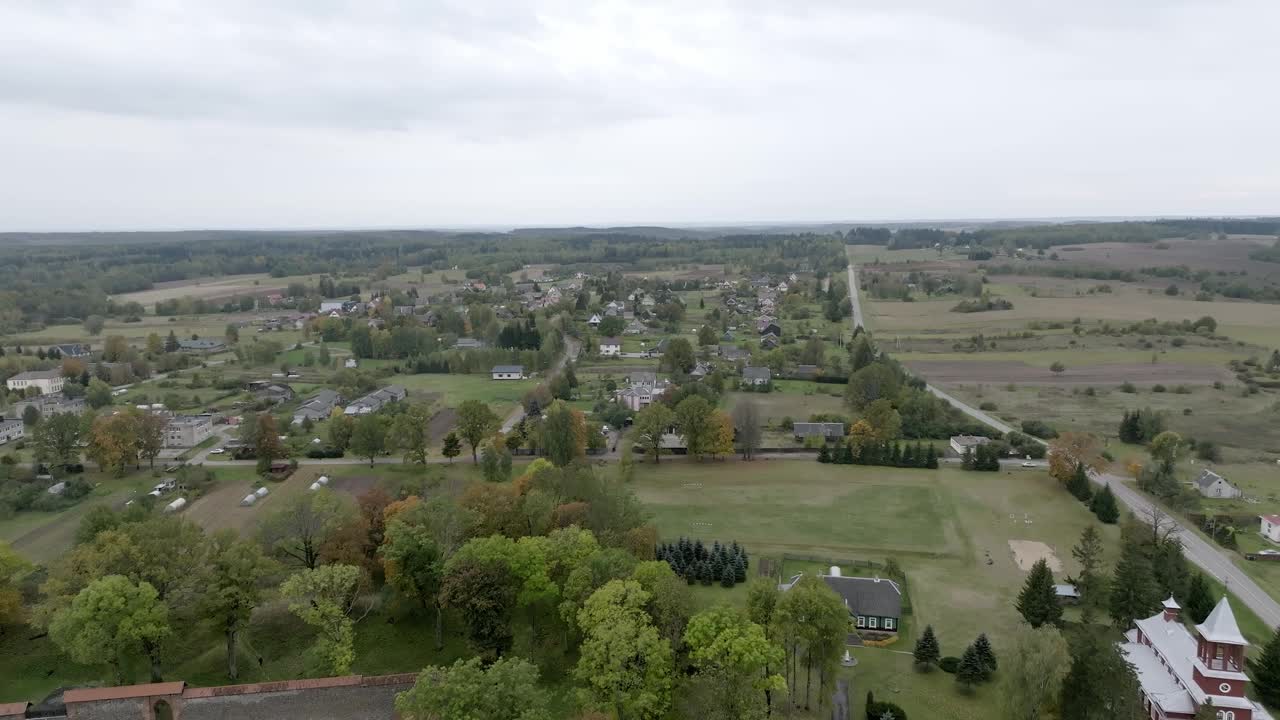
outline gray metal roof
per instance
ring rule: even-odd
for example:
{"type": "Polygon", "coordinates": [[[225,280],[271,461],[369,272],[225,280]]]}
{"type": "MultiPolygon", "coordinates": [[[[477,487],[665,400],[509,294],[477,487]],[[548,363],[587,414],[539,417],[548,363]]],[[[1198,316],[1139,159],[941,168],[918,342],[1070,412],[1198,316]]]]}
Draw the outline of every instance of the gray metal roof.
{"type": "Polygon", "coordinates": [[[1201,473],[1196,479],[1195,482],[1200,488],[1207,488],[1211,486],[1219,480],[1224,480],[1224,478],[1211,470],[1205,469],[1201,473]]]}
{"type": "Polygon", "coordinates": [[[497,365],[492,368],[492,373],[516,373],[523,374],[524,369],[522,365],[497,365]]]}
{"type": "Polygon", "coordinates": [[[744,367],[742,373],[744,378],[754,380],[759,379],[766,380],[770,379],[771,375],[769,368],[765,367],[744,367]]]}
{"type": "Polygon", "coordinates": [[[821,575],[822,580],[844,600],[851,613],[856,615],[901,618],[902,594],[896,582],[886,579],[821,575]]]}

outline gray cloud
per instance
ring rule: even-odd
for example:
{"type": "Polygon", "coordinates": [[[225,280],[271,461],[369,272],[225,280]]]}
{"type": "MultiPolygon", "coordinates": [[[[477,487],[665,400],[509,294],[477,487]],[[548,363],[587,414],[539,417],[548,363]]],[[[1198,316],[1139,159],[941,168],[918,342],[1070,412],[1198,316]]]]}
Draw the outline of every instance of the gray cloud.
{"type": "Polygon", "coordinates": [[[0,152],[1,228],[478,224],[1196,213],[1280,212],[1280,150],[1271,130],[1280,102],[1268,89],[1280,64],[1271,30],[1280,23],[1280,5],[1270,0],[1083,0],[1073,3],[1021,0],[866,0],[659,2],[540,0],[533,2],[325,0],[100,3],[90,0],[22,0],[0,4],[0,152]]]}

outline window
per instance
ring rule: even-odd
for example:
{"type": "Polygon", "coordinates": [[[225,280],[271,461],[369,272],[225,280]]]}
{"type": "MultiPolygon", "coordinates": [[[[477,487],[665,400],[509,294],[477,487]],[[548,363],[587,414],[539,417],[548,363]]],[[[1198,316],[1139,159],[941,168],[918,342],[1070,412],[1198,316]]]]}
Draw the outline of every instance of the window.
{"type": "Polygon", "coordinates": [[[877,629],[877,618],[871,616],[868,620],[868,627],[872,629],[877,629]]]}
{"type": "Polygon", "coordinates": [[[896,622],[891,618],[884,618],[883,628],[887,630],[893,630],[896,622]]]}
{"type": "Polygon", "coordinates": [[[866,618],[862,616],[858,616],[856,620],[856,627],[861,628],[866,627],[866,618]]]}

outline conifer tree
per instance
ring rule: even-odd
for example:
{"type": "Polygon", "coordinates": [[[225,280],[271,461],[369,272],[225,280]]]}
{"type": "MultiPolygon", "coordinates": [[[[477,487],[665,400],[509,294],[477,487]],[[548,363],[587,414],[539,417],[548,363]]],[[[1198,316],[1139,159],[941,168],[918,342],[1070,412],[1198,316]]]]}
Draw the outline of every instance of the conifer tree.
{"type": "Polygon", "coordinates": [[[1186,594],[1183,605],[1188,615],[1196,624],[1203,623],[1213,609],[1214,603],[1207,582],[1202,574],[1195,572],[1188,583],[1186,594]]]}
{"type": "Polygon", "coordinates": [[[851,446],[846,443],[842,448],[838,462],[841,464],[854,464],[854,458],[851,446]]]}
{"type": "Polygon", "coordinates": [[[1123,630],[1129,628],[1135,619],[1149,617],[1158,608],[1160,600],[1148,557],[1143,544],[1139,539],[1133,538],[1123,542],[1121,554],[1114,571],[1110,593],[1110,615],[1115,625],[1123,630]]]}
{"type": "Polygon", "coordinates": [[[1090,508],[1097,518],[1105,524],[1115,524],[1119,519],[1120,514],[1116,500],[1108,484],[1103,486],[1102,490],[1095,494],[1090,504],[1090,508]]]}
{"type": "Polygon", "coordinates": [[[1066,487],[1071,494],[1082,502],[1089,502],[1092,496],[1089,479],[1083,463],[1078,462],[1075,471],[1068,480],[1066,487]]]}
{"type": "Polygon", "coordinates": [[[913,653],[914,659],[917,669],[927,672],[939,661],[941,654],[939,645],[931,625],[927,625],[923,633],[916,643],[913,653]]]}
{"type": "Polygon", "coordinates": [[[936,451],[930,445],[927,449],[927,460],[926,467],[929,469],[938,469],[939,463],[936,451]]]}
{"type": "Polygon", "coordinates": [[[1037,628],[1045,624],[1056,625],[1061,620],[1062,610],[1056,595],[1053,576],[1045,559],[1041,558],[1033,566],[1017,600],[1016,607],[1031,627],[1037,628]]]}
{"type": "Polygon", "coordinates": [[[1086,624],[1091,623],[1095,612],[1103,607],[1103,600],[1106,593],[1105,580],[1101,572],[1103,545],[1096,526],[1090,524],[1083,532],[1080,540],[1071,553],[1082,568],[1076,579],[1076,585],[1081,601],[1081,620],[1086,624]]]}
{"type": "Polygon", "coordinates": [[[817,458],[818,462],[823,463],[831,463],[831,455],[827,447],[824,443],[819,450],[817,458]]]}
{"type": "Polygon", "coordinates": [[[975,469],[975,461],[974,454],[971,448],[966,447],[963,456],[962,455],[961,468],[964,470],[970,471],[975,469]]]}
{"type": "Polygon", "coordinates": [[[735,585],[736,575],[735,566],[732,564],[726,563],[723,568],[720,578],[721,586],[727,588],[731,588],[735,585]]]}
{"type": "Polygon", "coordinates": [[[1280,629],[1275,634],[1265,647],[1262,654],[1248,662],[1253,673],[1254,687],[1260,699],[1268,706],[1273,708],[1280,707],[1280,629]]]}
{"type": "Polygon", "coordinates": [[[984,670],[983,681],[987,680],[998,668],[998,662],[988,638],[983,632],[975,640],[972,646],[984,670]]]}
{"type": "Polygon", "coordinates": [[[970,645],[963,654],[956,673],[956,681],[966,690],[970,690],[977,684],[983,681],[985,676],[985,670],[973,645],[970,645]]]}

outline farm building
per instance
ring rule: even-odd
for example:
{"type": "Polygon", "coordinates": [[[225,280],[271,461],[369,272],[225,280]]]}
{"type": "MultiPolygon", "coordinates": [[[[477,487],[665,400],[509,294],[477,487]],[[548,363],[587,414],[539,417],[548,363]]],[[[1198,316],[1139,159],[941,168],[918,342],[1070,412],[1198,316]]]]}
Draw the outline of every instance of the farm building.
{"type": "Polygon", "coordinates": [[[978,446],[990,443],[991,439],[983,436],[963,435],[950,437],[950,448],[958,455],[964,456],[966,452],[975,450],[978,446]]]}
{"type": "Polygon", "coordinates": [[[377,412],[387,405],[402,400],[408,395],[403,387],[396,385],[391,385],[368,394],[350,403],[344,410],[345,415],[362,415],[377,412]]]}
{"type": "Polygon", "coordinates": [[[209,354],[223,352],[228,349],[224,341],[215,339],[196,339],[194,340],[178,340],[178,348],[180,352],[209,354]]]}
{"type": "Polygon", "coordinates": [[[333,408],[340,404],[342,400],[341,396],[336,391],[328,389],[321,389],[305,402],[294,412],[292,420],[293,424],[301,424],[307,419],[317,422],[327,419],[331,415],[333,408]]]}
{"type": "Polygon", "coordinates": [[[1269,540],[1273,542],[1280,543],[1280,515],[1264,515],[1260,517],[1260,533],[1269,540]]]}
{"type": "MultiPolygon", "coordinates": [[[[839,595],[850,613],[855,628],[896,634],[901,621],[902,609],[902,588],[894,581],[877,577],[861,577],[843,576],[838,566],[832,566],[827,574],[819,575],[820,579],[839,595]]],[[[795,585],[802,575],[796,575],[788,583],[781,585],[779,589],[785,592],[795,585]]]]}
{"type": "Polygon", "coordinates": [[[492,380],[519,380],[524,378],[524,367],[521,365],[497,365],[492,368],[491,374],[492,380]]]}
{"type": "Polygon", "coordinates": [[[1211,470],[1204,469],[1194,482],[1195,487],[1201,496],[1211,498],[1238,498],[1243,494],[1242,490],[1211,470]]]}

